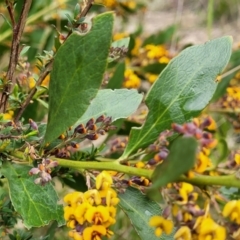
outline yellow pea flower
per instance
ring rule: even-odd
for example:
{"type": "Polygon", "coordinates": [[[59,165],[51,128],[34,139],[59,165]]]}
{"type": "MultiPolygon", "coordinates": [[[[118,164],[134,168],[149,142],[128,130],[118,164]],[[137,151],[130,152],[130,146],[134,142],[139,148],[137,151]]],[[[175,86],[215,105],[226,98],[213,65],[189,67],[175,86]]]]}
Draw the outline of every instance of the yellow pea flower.
{"type": "Polygon", "coordinates": [[[150,218],[149,225],[156,228],[155,230],[155,234],[158,238],[159,237],[164,233],[168,234],[168,235],[172,232],[173,228],[173,222],[164,218],[161,216],[154,216],[150,218]]]}

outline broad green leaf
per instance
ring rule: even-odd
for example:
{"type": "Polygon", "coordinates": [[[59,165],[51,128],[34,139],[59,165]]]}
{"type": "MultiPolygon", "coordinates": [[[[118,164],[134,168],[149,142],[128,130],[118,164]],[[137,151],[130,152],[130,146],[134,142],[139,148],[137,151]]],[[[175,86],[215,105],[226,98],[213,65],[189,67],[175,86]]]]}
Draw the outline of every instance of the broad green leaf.
{"type": "Polygon", "coordinates": [[[129,142],[121,158],[122,159],[126,158],[139,149],[145,147],[154,142],[162,130],[169,129],[173,122],[181,124],[187,121],[193,117],[199,114],[202,109],[205,108],[211,99],[216,89],[217,85],[215,81],[217,75],[219,75],[228,63],[231,53],[232,37],[224,37],[207,42],[202,45],[190,47],[181,52],[178,56],[174,58],[162,72],[150,90],[146,98],[146,103],[149,109],[148,115],[144,125],[140,128],[133,128],[130,134],[129,142]]]}
{"type": "Polygon", "coordinates": [[[107,65],[107,60],[112,37],[113,19],[113,13],[105,13],[94,17],[91,30],[88,33],[84,35],[74,32],[59,49],[55,57],[51,77],[49,89],[49,118],[45,138],[45,142],[50,142],[55,139],[70,126],[74,124],[84,113],[87,109],[91,101],[96,95],[101,84],[104,72],[107,65]]]}
{"type": "Polygon", "coordinates": [[[100,90],[97,95],[91,102],[91,103],[89,107],[82,117],[78,120],[76,125],[80,123],[85,123],[91,118],[96,118],[102,115],[108,116],[112,117],[113,122],[114,121],[121,118],[125,118],[127,117],[136,111],[143,98],[143,95],[138,93],[137,90],[119,89],[114,90],[106,89],[104,90],[100,90]]]}
{"type": "Polygon", "coordinates": [[[164,234],[160,237],[156,237],[154,233],[155,229],[149,226],[149,220],[152,216],[157,215],[161,215],[162,211],[162,210],[157,203],[151,200],[145,195],[144,195],[138,190],[130,187],[129,186],[124,193],[118,194],[120,201],[119,205],[120,207],[130,219],[133,226],[140,237],[143,240],[151,239],[152,240],[158,240],[162,239],[167,240],[173,239],[173,235],[167,236],[164,234]]]}
{"type": "Polygon", "coordinates": [[[192,138],[181,137],[181,138],[176,139],[170,149],[170,152],[166,160],[164,160],[162,164],[158,165],[154,171],[152,177],[152,185],[148,191],[148,196],[157,201],[161,197],[159,192],[159,188],[164,186],[168,183],[177,180],[179,176],[185,173],[193,167],[195,162],[196,156],[197,147],[198,145],[196,140],[192,138]]]}
{"type": "Polygon", "coordinates": [[[125,62],[120,62],[117,66],[115,71],[113,75],[110,79],[107,85],[107,88],[114,89],[118,89],[122,87],[124,78],[124,74],[126,66],[125,67],[125,62]]]}
{"type": "Polygon", "coordinates": [[[34,227],[38,227],[48,225],[50,221],[56,220],[59,226],[64,225],[63,212],[63,206],[58,204],[59,199],[55,191],[55,190],[51,184],[47,184],[44,186],[37,185],[33,182],[36,177],[32,176],[29,176],[28,172],[31,168],[27,166],[12,164],[5,162],[2,167],[2,174],[7,178],[9,187],[10,197],[13,205],[16,211],[22,216],[24,225],[28,228],[34,227]]]}

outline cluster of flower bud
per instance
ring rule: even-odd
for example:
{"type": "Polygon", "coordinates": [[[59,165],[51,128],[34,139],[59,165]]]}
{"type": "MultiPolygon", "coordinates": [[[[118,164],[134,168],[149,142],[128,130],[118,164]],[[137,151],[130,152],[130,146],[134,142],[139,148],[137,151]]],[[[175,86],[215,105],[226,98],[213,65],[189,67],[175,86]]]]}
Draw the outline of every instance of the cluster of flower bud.
{"type": "Polygon", "coordinates": [[[92,117],[85,125],[85,127],[83,124],[79,124],[74,130],[74,136],[82,135],[80,136],[82,137],[89,140],[94,140],[98,139],[99,135],[103,135],[110,130],[112,130],[116,129],[116,127],[111,125],[112,123],[112,118],[110,117],[105,117],[104,115],[100,115],[95,121],[92,117]]]}
{"type": "Polygon", "coordinates": [[[51,151],[51,154],[54,155],[59,158],[68,158],[72,155],[70,154],[76,152],[79,148],[79,142],[84,140],[87,139],[92,141],[98,139],[100,134],[101,135],[105,135],[108,131],[116,129],[116,127],[112,125],[112,118],[110,117],[105,117],[104,115],[100,115],[96,120],[92,118],[88,120],[86,124],[79,124],[72,132],[70,127],[69,131],[65,134],[61,134],[58,138],[64,141],[64,147],[54,149],[54,151],[51,151]]]}
{"type": "Polygon", "coordinates": [[[30,175],[38,175],[40,176],[33,181],[37,184],[44,185],[52,179],[50,173],[51,175],[52,169],[58,166],[58,162],[54,161],[53,161],[50,159],[46,159],[44,158],[40,164],[39,163],[37,168],[32,168],[29,172],[30,175]]]}
{"type": "Polygon", "coordinates": [[[129,49],[123,46],[121,47],[112,47],[110,48],[109,57],[115,59],[123,57],[127,54],[128,50],[129,49]]]}

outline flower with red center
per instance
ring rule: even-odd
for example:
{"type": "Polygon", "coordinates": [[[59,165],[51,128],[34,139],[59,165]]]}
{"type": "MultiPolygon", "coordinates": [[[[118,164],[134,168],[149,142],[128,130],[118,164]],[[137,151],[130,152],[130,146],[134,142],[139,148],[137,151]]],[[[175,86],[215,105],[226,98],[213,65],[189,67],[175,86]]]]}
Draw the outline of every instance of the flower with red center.
{"type": "Polygon", "coordinates": [[[101,225],[93,225],[90,227],[88,227],[84,229],[83,234],[83,239],[86,240],[101,240],[101,236],[105,236],[107,233],[107,231],[105,227],[101,225]]]}
{"type": "Polygon", "coordinates": [[[94,207],[90,207],[87,211],[85,215],[86,220],[90,223],[94,223],[96,225],[101,224],[107,221],[108,221],[109,217],[109,213],[108,208],[100,205],[101,206],[94,207]]]}

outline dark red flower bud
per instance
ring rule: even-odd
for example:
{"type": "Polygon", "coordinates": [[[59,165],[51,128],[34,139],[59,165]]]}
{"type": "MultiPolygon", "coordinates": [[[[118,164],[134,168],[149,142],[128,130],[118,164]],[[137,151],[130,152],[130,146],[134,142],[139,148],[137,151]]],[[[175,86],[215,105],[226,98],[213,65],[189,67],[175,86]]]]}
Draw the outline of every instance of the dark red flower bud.
{"type": "Polygon", "coordinates": [[[150,159],[148,162],[148,165],[152,165],[151,166],[156,164],[158,162],[154,159],[150,159]]]}
{"type": "Polygon", "coordinates": [[[101,129],[100,128],[97,132],[102,135],[105,135],[105,130],[101,129]]]}
{"type": "Polygon", "coordinates": [[[29,123],[32,129],[34,130],[38,130],[38,126],[37,126],[36,122],[35,122],[31,119],[29,119],[29,123]]]}
{"type": "Polygon", "coordinates": [[[80,147],[79,146],[76,142],[71,142],[70,145],[74,148],[76,149],[80,147]]]}
{"type": "Polygon", "coordinates": [[[96,131],[97,130],[97,126],[94,124],[90,125],[86,128],[89,130],[96,131]]]}
{"type": "Polygon", "coordinates": [[[106,117],[103,122],[105,125],[110,125],[112,122],[112,117],[106,117]]]}
{"type": "Polygon", "coordinates": [[[171,125],[173,130],[179,133],[184,133],[185,131],[184,132],[184,127],[181,125],[173,123],[172,125],[171,125]]]}
{"type": "Polygon", "coordinates": [[[84,134],[87,132],[83,124],[81,124],[77,126],[74,131],[75,133],[84,134]]]}
{"type": "Polygon", "coordinates": [[[89,126],[94,125],[94,121],[95,122],[93,118],[91,118],[86,124],[86,128],[89,128],[89,126]]]}
{"type": "Polygon", "coordinates": [[[95,123],[99,123],[104,121],[105,120],[105,116],[103,115],[99,116],[96,120],[95,123]]]}
{"type": "Polygon", "coordinates": [[[84,137],[90,140],[94,140],[98,139],[98,135],[95,133],[91,133],[93,134],[88,134],[84,137]]]}

